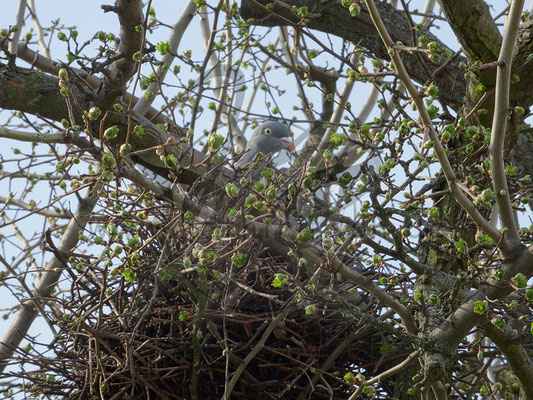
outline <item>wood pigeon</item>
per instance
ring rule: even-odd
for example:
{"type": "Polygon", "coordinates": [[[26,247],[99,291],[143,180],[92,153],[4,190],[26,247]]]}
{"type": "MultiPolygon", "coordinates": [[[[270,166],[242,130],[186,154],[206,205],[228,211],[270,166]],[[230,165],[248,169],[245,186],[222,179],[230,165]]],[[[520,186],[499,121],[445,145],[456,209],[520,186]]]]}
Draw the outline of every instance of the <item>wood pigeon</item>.
{"type": "Polygon", "coordinates": [[[256,155],[260,153],[260,152],[266,155],[271,154],[275,154],[281,150],[286,149],[292,152],[294,151],[294,146],[289,137],[289,130],[287,126],[281,123],[273,121],[269,121],[258,126],[254,131],[251,138],[247,144],[244,155],[236,162],[234,163],[235,169],[245,169],[252,163],[256,155]]]}

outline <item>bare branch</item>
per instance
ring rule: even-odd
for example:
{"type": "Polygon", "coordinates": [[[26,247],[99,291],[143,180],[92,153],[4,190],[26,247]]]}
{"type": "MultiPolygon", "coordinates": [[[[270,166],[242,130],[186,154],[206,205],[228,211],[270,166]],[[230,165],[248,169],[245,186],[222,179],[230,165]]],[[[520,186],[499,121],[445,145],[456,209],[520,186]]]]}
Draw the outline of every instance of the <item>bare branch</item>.
{"type": "MultiPolygon", "coordinates": [[[[313,3],[313,12],[317,16],[306,21],[306,27],[339,36],[355,43],[359,43],[378,57],[382,59],[388,59],[387,49],[382,43],[376,31],[370,28],[372,22],[365,7],[356,18],[351,17],[347,9],[341,6],[340,2],[313,3]]],[[[290,10],[291,6],[299,7],[308,4],[302,0],[290,0],[284,1],[289,7],[275,7],[268,9],[264,6],[271,1],[264,0],[242,0],[241,14],[244,19],[255,18],[255,24],[270,26],[297,24],[298,22],[294,15],[290,10]]],[[[458,67],[460,61],[465,61],[460,57],[435,77],[435,84],[441,88],[441,95],[456,108],[462,103],[466,87],[462,72],[458,67]]],[[[395,9],[384,2],[379,2],[377,5],[380,15],[387,21],[386,26],[390,27],[394,43],[412,43],[412,33],[404,13],[395,9]]],[[[425,64],[421,66],[419,58],[412,54],[402,54],[402,59],[411,77],[416,81],[423,84],[427,79],[426,72],[431,75],[440,65],[433,64],[429,59],[425,59],[425,64]]],[[[420,33],[426,35],[429,41],[433,41],[442,46],[447,47],[437,37],[424,28],[420,33]]]]}
{"type": "Polygon", "coordinates": [[[427,130],[430,138],[434,144],[435,152],[440,163],[452,194],[475,222],[496,242],[500,242],[500,247],[504,254],[509,254],[512,248],[509,245],[506,240],[501,240],[501,234],[484,218],[471,201],[465,194],[460,187],[454,171],[448,159],[439,137],[433,126],[433,124],[423,100],[410,78],[397,51],[392,50],[394,43],[389,35],[387,30],[373,1],[369,0],[367,4],[371,16],[386,46],[391,49],[391,57],[396,67],[399,76],[416,105],[425,129],[427,130]]]}
{"type": "Polygon", "coordinates": [[[107,109],[117,97],[123,94],[127,81],[132,77],[136,69],[136,63],[133,59],[134,53],[142,51],[142,47],[144,35],[144,29],[140,30],[137,28],[143,25],[142,0],[118,0],[112,10],[118,14],[120,25],[120,43],[118,47],[118,53],[122,58],[115,60],[104,74],[104,78],[101,86],[96,93],[96,101],[102,108],[107,109]]]}
{"type": "Polygon", "coordinates": [[[4,138],[16,140],[25,142],[42,143],[67,143],[68,141],[65,135],[61,133],[51,134],[52,133],[30,132],[25,132],[11,129],[3,127],[0,127],[0,138],[4,138]]]}
{"type": "MultiPolygon", "coordinates": [[[[329,146],[331,146],[330,140],[330,136],[340,122],[344,112],[346,104],[354,86],[353,82],[346,82],[341,92],[340,96],[335,105],[335,109],[329,122],[330,124],[326,130],[316,150],[313,154],[310,160],[310,165],[318,165],[322,160],[322,155],[325,149],[329,146]]],[[[359,57],[355,52],[350,59],[352,64],[356,64],[359,57]]]]}
{"type": "Polygon", "coordinates": [[[155,94],[160,90],[160,86],[164,79],[173,61],[176,56],[179,45],[184,34],[196,11],[197,7],[193,0],[189,0],[188,4],[184,9],[181,16],[172,29],[172,30],[169,42],[169,50],[163,57],[155,73],[156,80],[146,89],[145,94],[149,94],[149,96],[141,96],[135,105],[133,109],[136,112],[143,115],[147,112],[155,98],[155,94]]]}
{"type": "MultiPolygon", "coordinates": [[[[28,301],[22,307],[0,343],[0,372],[8,365],[8,360],[13,354],[27,333],[38,314],[38,310],[32,301],[28,301]]],[[[98,190],[94,190],[91,195],[81,200],[77,209],[69,223],[57,248],[62,251],[69,251],[75,248],[79,238],[79,231],[85,227],[98,199],[98,190]]],[[[45,299],[49,297],[54,290],[58,280],[65,266],[55,256],[48,264],[34,292],[35,299],[45,299]]]]}
{"type": "MultiPolygon", "coordinates": [[[[387,378],[401,371],[414,362],[419,355],[421,351],[420,349],[413,352],[407,356],[405,360],[395,366],[384,372],[364,382],[364,385],[370,385],[381,382],[387,378]]],[[[354,400],[358,398],[363,390],[364,386],[360,386],[350,397],[349,400],[354,400]]]]}
{"type": "MultiPolygon", "coordinates": [[[[51,59],[51,55],[49,47],[46,44],[44,40],[44,32],[37,15],[35,4],[35,0],[29,0],[28,7],[31,13],[33,22],[37,33],[37,39],[38,43],[46,58],[51,59]]],[[[17,50],[18,52],[18,47],[17,50]]]]}
{"type": "Polygon", "coordinates": [[[19,0],[17,11],[16,20],[14,26],[17,27],[16,31],[12,34],[11,38],[11,42],[9,44],[9,51],[12,55],[16,55],[16,51],[19,43],[19,39],[21,34],[24,23],[24,15],[26,7],[27,0],[19,0]]]}
{"type": "Polygon", "coordinates": [[[504,37],[500,52],[499,61],[497,69],[495,99],[495,106],[492,127],[492,133],[490,145],[491,166],[492,172],[494,193],[506,239],[513,243],[520,243],[517,225],[511,201],[505,172],[504,153],[505,138],[507,130],[507,123],[509,112],[509,95],[511,76],[511,68],[524,0],[513,0],[508,18],[506,20],[504,37]]]}
{"type": "Polygon", "coordinates": [[[531,384],[533,381],[533,364],[531,358],[524,347],[518,341],[515,333],[504,327],[503,329],[498,328],[491,323],[485,323],[482,328],[484,333],[496,344],[498,348],[506,357],[513,372],[519,380],[522,388],[526,395],[525,398],[533,397],[533,388],[531,384]]]}
{"type": "Polygon", "coordinates": [[[488,5],[482,0],[463,1],[459,0],[438,0],[439,3],[464,51],[470,60],[478,60],[485,64],[497,60],[502,39],[501,35],[490,13],[488,5]]]}

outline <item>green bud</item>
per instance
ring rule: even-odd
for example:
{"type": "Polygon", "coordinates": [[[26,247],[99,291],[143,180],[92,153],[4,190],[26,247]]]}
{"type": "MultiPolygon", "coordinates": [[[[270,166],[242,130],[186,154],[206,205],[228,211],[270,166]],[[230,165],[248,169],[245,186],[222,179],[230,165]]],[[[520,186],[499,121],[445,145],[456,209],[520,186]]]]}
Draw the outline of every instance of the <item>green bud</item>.
{"type": "Polygon", "coordinates": [[[323,156],[325,163],[330,164],[331,164],[333,158],[333,154],[331,149],[326,149],[323,154],[323,156]]]}
{"type": "Polygon", "coordinates": [[[136,125],[134,128],[134,134],[138,136],[143,136],[145,131],[143,126],[139,125],[136,125]]]}
{"type": "Polygon", "coordinates": [[[90,120],[93,121],[97,120],[101,115],[101,111],[98,106],[97,108],[96,106],[90,108],[88,113],[87,115],[90,120]]]}
{"type": "Polygon", "coordinates": [[[305,312],[307,315],[311,315],[315,313],[316,309],[317,308],[313,305],[307,305],[305,308],[305,312]]]}
{"type": "Polygon", "coordinates": [[[430,41],[427,45],[428,50],[433,53],[438,51],[439,47],[440,47],[438,43],[433,41],[431,43],[430,41]]]}
{"type": "Polygon", "coordinates": [[[104,133],[104,138],[108,140],[116,138],[119,132],[119,130],[118,126],[114,125],[105,130],[104,133]]]}
{"type": "Polygon", "coordinates": [[[255,202],[254,202],[253,206],[256,210],[260,211],[264,211],[266,209],[266,205],[265,202],[259,200],[255,202]]]}
{"type": "Polygon", "coordinates": [[[503,328],[505,324],[505,323],[502,319],[498,317],[494,317],[491,321],[491,323],[495,326],[499,328],[503,328]]]}
{"type": "Polygon", "coordinates": [[[259,181],[254,184],[254,188],[259,192],[263,192],[264,188],[265,190],[265,184],[264,186],[263,182],[259,181]]]}
{"type": "Polygon", "coordinates": [[[277,195],[276,189],[272,186],[271,186],[266,190],[265,195],[265,197],[268,202],[272,202],[276,200],[276,193],[277,195]]]}
{"type": "Polygon", "coordinates": [[[311,231],[307,228],[305,228],[297,234],[296,240],[303,243],[307,242],[312,239],[312,235],[311,231]]]}
{"type": "Polygon", "coordinates": [[[177,158],[172,154],[168,154],[164,159],[164,163],[166,167],[170,169],[174,169],[176,167],[177,163],[177,158]]]}
{"type": "Polygon", "coordinates": [[[435,220],[439,218],[439,209],[436,207],[432,207],[428,210],[429,212],[430,219],[431,218],[435,220]]]}
{"type": "Polygon", "coordinates": [[[137,213],[136,216],[139,220],[143,221],[148,219],[148,213],[145,211],[141,211],[137,213]]]}
{"type": "Polygon", "coordinates": [[[426,93],[430,96],[435,97],[438,95],[439,89],[437,86],[432,83],[431,83],[429,87],[427,88],[426,93]]]}
{"type": "Polygon", "coordinates": [[[114,237],[117,235],[118,231],[116,225],[112,224],[108,224],[106,228],[106,232],[107,232],[109,236],[114,237]]]}
{"type": "Polygon", "coordinates": [[[255,195],[251,194],[250,194],[246,197],[245,202],[245,207],[250,207],[257,201],[257,197],[255,195]]]}
{"type": "Polygon", "coordinates": [[[65,68],[61,68],[60,70],[59,68],[58,75],[59,79],[63,80],[67,80],[68,78],[68,72],[65,68]]]}
{"type": "Polygon", "coordinates": [[[115,167],[116,166],[116,162],[115,158],[112,154],[108,153],[107,153],[102,156],[101,163],[104,168],[108,168],[110,169],[115,167]]]}
{"type": "Polygon", "coordinates": [[[272,178],[274,174],[274,170],[271,168],[267,168],[269,167],[265,168],[261,171],[261,176],[262,176],[267,179],[267,180],[272,178]]]}
{"type": "Polygon", "coordinates": [[[511,280],[512,283],[519,288],[525,288],[527,285],[527,278],[524,274],[520,273],[517,273],[511,280]]]}
{"type": "Polygon", "coordinates": [[[232,183],[228,183],[226,186],[226,192],[229,197],[237,197],[239,193],[239,189],[236,185],[232,183]]]}
{"type": "Polygon", "coordinates": [[[214,133],[209,136],[208,141],[208,148],[211,153],[213,153],[217,151],[223,146],[224,142],[224,138],[223,136],[216,133],[214,133]]]}
{"type": "Polygon", "coordinates": [[[344,172],[339,178],[338,180],[340,185],[342,186],[346,186],[347,185],[351,182],[353,178],[349,172],[344,172]]]}

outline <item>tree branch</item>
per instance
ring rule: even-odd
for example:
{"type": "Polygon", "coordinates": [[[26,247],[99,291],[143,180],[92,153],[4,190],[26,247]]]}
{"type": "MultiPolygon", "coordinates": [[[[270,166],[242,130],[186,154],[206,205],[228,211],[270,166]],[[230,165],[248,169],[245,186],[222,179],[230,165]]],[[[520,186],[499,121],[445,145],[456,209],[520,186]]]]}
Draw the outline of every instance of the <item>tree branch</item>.
{"type": "Polygon", "coordinates": [[[438,2],[463,49],[469,60],[479,60],[484,64],[497,60],[502,38],[500,33],[490,13],[488,5],[482,0],[438,0],[438,2]]]}
{"type": "Polygon", "coordinates": [[[495,98],[495,106],[493,119],[491,140],[489,150],[490,152],[494,194],[499,211],[502,228],[506,230],[505,236],[510,242],[520,244],[520,239],[508,188],[505,170],[504,155],[505,139],[507,128],[507,121],[509,114],[509,95],[511,75],[511,68],[516,41],[524,0],[514,0],[511,4],[510,12],[506,20],[504,38],[500,51],[498,67],[497,68],[495,98]]]}
{"type": "Polygon", "coordinates": [[[490,323],[486,323],[482,327],[483,332],[495,343],[498,348],[505,356],[514,373],[518,379],[527,399],[533,398],[533,385],[530,384],[533,382],[533,364],[530,356],[522,345],[518,342],[513,333],[499,329],[490,323]]]}
{"type": "Polygon", "coordinates": [[[97,90],[95,102],[104,109],[107,109],[117,97],[123,94],[127,82],[133,75],[136,69],[136,63],[133,59],[133,54],[142,49],[144,34],[144,29],[139,31],[137,27],[143,25],[142,0],[117,0],[116,4],[112,9],[117,13],[120,24],[120,43],[118,47],[118,54],[122,56],[113,62],[109,68],[104,73],[104,78],[101,87],[97,90]]]}
{"type": "MultiPolygon", "coordinates": [[[[270,9],[265,8],[267,3],[273,3],[269,0],[242,0],[241,15],[243,19],[255,18],[254,24],[266,26],[289,25],[295,25],[300,20],[290,11],[292,6],[297,7],[307,5],[314,16],[306,21],[306,27],[341,37],[352,42],[357,43],[379,58],[388,59],[388,53],[373,25],[367,9],[363,6],[360,15],[352,18],[347,9],[341,6],[340,2],[319,2],[307,0],[284,0],[285,7],[275,6],[270,9]]],[[[462,104],[466,86],[462,72],[458,66],[460,61],[464,61],[464,57],[458,57],[434,77],[435,84],[441,89],[440,93],[445,100],[456,109],[462,104]]],[[[407,44],[412,42],[412,33],[405,14],[384,2],[380,2],[376,5],[387,26],[391,28],[391,36],[394,43],[400,42],[407,44]]],[[[428,74],[430,76],[441,66],[433,63],[427,58],[423,58],[424,65],[420,65],[420,59],[414,54],[404,53],[402,59],[412,79],[422,84],[426,83],[428,74]]],[[[447,46],[425,28],[418,32],[427,36],[429,41],[435,41],[441,46],[447,46]]]]}
{"type": "MultiPolygon", "coordinates": [[[[481,214],[472,202],[466,195],[458,184],[458,180],[447,156],[445,150],[435,129],[431,118],[422,97],[412,82],[408,72],[405,67],[400,56],[397,51],[391,51],[390,57],[394,64],[400,78],[416,105],[426,133],[433,142],[436,155],[441,166],[449,188],[451,193],[458,202],[479,227],[486,233],[496,242],[500,243],[500,248],[504,254],[510,255],[512,248],[506,240],[501,240],[501,235],[481,214]]],[[[368,0],[367,5],[373,21],[383,41],[387,48],[392,49],[394,44],[380,15],[377,8],[372,0],[368,0]]]]}
{"type": "Polygon", "coordinates": [[[163,57],[155,73],[156,81],[150,84],[149,88],[144,92],[151,95],[147,97],[143,95],[137,102],[134,107],[134,111],[144,115],[151,105],[155,98],[155,94],[160,90],[160,86],[164,79],[167,72],[176,56],[178,48],[184,33],[192,19],[197,7],[193,0],[189,0],[189,1],[178,21],[173,27],[169,42],[170,46],[169,50],[163,57]]]}
{"type": "MultiPolygon", "coordinates": [[[[32,301],[28,301],[22,305],[22,307],[0,343],[0,372],[2,372],[8,364],[7,362],[24,338],[38,314],[38,310],[32,301]]],[[[78,208],[69,223],[58,246],[58,250],[63,251],[69,251],[75,248],[79,238],[79,231],[85,227],[99,197],[98,190],[94,190],[91,196],[81,199],[78,208]]],[[[42,276],[34,292],[34,297],[38,299],[48,298],[53,292],[64,267],[55,256],[48,264],[42,274],[42,276]]]]}

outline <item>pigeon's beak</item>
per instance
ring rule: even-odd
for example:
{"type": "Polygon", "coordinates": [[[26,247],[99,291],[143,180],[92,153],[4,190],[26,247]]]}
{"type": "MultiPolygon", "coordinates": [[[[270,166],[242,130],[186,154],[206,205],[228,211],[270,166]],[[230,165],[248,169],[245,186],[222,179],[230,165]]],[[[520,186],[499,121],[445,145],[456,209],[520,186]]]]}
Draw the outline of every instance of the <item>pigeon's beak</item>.
{"type": "Polygon", "coordinates": [[[291,152],[293,152],[295,151],[295,147],[291,140],[288,138],[280,138],[281,141],[285,147],[285,148],[291,152]]]}

